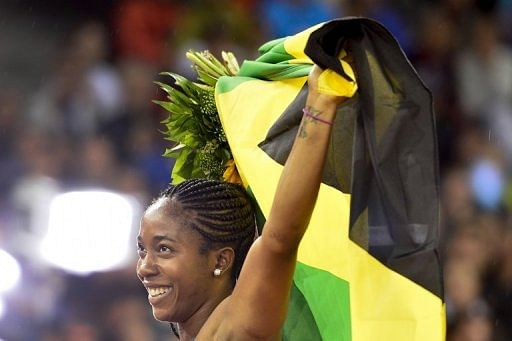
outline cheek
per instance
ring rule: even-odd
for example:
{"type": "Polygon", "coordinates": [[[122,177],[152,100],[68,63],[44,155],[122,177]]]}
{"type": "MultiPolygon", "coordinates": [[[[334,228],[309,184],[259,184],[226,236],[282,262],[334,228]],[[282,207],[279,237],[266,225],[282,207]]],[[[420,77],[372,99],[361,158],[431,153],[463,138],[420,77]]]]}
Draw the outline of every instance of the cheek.
{"type": "Polygon", "coordinates": [[[168,270],[173,272],[177,279],[183,284],[189,286],[189,289],[195,288],[197,290],[203,290],[210,285],[211,278],[209,269],[207,261],[202,257],[188,257],[190,258],[183,259],[177,264],[172,264],[176,266],[171,267],[169,266],[168,270]]]}
{"type": "Polygon", "coordinates": [[[141,279],[140,274],[139,276],[141,264],[141,260],[140,257],[137,261],[135,269],[136,274],[139,279],[141,279]]]}
{"type": "Polygon", "coordinates": [[[186,283],[193,281],[194,276],[199,269],[197,268],[197,264],[192,260],[184,255],[178,255],[168,259],[160,259],[157,264],[160,271],[160,274],[172,281],[172,282],[181,283],[185,282],[186,283]]]}

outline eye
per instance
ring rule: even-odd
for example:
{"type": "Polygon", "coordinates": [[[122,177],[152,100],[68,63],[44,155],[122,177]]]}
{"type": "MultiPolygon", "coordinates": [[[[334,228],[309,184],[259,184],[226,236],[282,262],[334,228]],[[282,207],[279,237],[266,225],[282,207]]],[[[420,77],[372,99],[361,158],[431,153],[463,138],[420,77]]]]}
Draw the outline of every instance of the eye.
{"type": "Polygon", "coordinates": [[[141,257],[146,253],[146,251],[144,247],[141,243],[137,243],[137,252],[140,258],[141,257]]]}
{"type": "Polygon", "coordinates": [[[161,245],[158,247],[158,251],[162,253],[173,253],[174,251],[175,250],[170,247],[165,245],[161,245]]]}

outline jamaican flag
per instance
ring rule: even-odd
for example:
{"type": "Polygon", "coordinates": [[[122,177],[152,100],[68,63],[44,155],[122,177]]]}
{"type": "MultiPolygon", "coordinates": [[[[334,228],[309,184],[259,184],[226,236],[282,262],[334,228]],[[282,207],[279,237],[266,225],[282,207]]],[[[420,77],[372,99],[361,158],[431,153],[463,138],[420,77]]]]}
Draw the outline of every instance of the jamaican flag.
{"type": "Polygon", "coordinates": [[[442,279],[439,255],[437,251],[439,216],[438,201],[439,183],[435,132],[431,93],[422,82],[392,35],[377,22],[362,18],[345,18],[318,25],[296,35],[272,41],[262,45],[259,59],[244,62],[237,77],[221,77],[216,88],[216,101],[223,126],[243,182],[255,198],[264,217],[269,213],[278,180],[298,129],[307,94],[307,76],[313,62],[324,68],[328,68],[349,79],[351,75],[338,60],[339,53],[345,50],[353,68],[358,89],[353,97],[338,107],[319,195],[309,228],[300,246],[288,317],[283,332],[284,340],[443,340],[445,328],[442,279]]]}

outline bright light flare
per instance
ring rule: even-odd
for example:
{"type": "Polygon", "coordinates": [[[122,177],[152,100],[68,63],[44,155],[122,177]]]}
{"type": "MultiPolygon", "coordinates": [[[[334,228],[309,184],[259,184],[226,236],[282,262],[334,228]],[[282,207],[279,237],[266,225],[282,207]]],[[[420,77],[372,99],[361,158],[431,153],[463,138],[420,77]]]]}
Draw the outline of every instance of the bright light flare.
{"type": "Polygon", "coordinates": [[[45,259],[52,264],[71,273],[80,274],[86,274],[97,271],[104,271],[116,269],[124,265],[129,261],[133,248],[133,241],[131,240],[134,215],[136,208],[133,203],[125,197],[111,192],[85,191],[83,192],[68,192],[55,197],[51,203],[48,232],[41,244],[41,251],[45,259]]]}
{"type": "MultiPolygon", "coordinates": [[[[0,295],[0,319],[1,321],[5,314],[5,303],[2,297],[0,295]]],[[[1,337],[0,340],[1,341],[2,341],[1,337]]]]}
{"type": "Polygon", "coordinates": [[[19,264],[16,259],[4,250],[0,249],[0,293],[6,292],[10,290],[16,286],[21,276],[21,269],[19,264]]]}

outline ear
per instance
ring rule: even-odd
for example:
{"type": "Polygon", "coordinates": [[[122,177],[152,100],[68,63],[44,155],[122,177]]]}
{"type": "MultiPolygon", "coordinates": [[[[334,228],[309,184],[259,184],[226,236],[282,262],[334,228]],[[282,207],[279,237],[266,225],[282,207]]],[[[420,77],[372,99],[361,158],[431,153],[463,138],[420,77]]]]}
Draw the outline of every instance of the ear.
{"type": "Polygon", "coordinates": [[[229,247],[224,247],[215,251],[215,268],[213,269],[219,269],[224,273],[231,269],[233,265],[235,254],[233,248],[229,247]]]}

